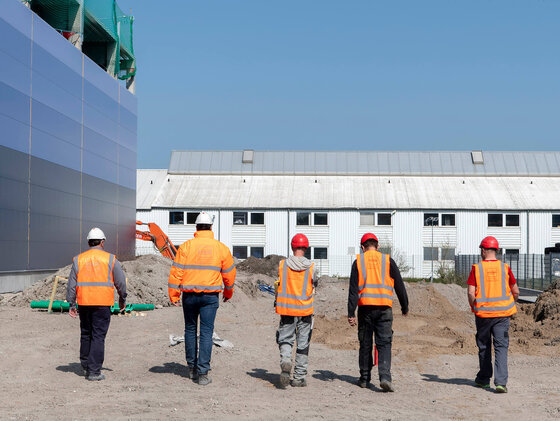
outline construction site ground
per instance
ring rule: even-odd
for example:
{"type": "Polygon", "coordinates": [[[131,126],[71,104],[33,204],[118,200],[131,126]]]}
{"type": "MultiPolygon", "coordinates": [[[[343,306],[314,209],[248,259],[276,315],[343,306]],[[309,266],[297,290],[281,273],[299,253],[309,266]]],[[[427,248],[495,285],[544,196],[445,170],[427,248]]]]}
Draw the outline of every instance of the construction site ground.
{"type": "Polygon", "coordinates": [[[165,294],[147,294],[141,288],[166,290],[169,262],[157,256],[124,263],[133,302],[149,302],[138,298],[142,293],[160,307],[154,311],[126,316],[113,316],[106,343],[106,354],[103,372],[108,378],[101,382],[88,382],[80,374],[79,351],[79,321],[64,313],[48,313],[28,308],[29,299],[49,299],[51,281],[41,281],[20,294],[2,296],[0,300],[0,373],[0,419],[188,419],[381,419],[385,420],[424,419],[487,419],[492,417],[535,420],[560,419],[560,289],[549,292],[546,317],[535,323],[533,316],[534,304],[522,304],[510,328],[509,393],[504,395],[473,387],[473,380],[478,368],[477,351],[474,338],[474,317],[467,306],[465,289],[455,285],[433,284],[407,284],[410,301],[410,314],[403,318],[397,301],[394,306],[393,379],[396,393],[381,393],[375,367],[370,389],[358,388],[358,351],[357,330],[346,322],[347,281],[322,278],[315,296],[315,324],[309,356],[308,388],[279,389],[279,357],[275,336],[279,317],[273,311],[273,296],[258,290],[258,282],[272,283],[272,276],[239,271],[233,300],[221,304],[216,321],[216,334],[234,344],[233,349],[214,347],[210,385],[202,387],[188,379],[183,344],[169,347],[169,335],[183,335],[184,324],[181,308],[164,306],[165,294]]]}

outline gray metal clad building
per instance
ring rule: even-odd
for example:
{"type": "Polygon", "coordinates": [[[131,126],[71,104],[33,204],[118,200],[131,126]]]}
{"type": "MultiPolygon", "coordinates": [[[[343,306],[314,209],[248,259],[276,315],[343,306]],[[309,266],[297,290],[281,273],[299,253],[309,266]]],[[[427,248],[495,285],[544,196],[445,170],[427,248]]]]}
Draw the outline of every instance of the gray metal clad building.
{"type": "MultiPolygon", "coordinates": [[[[133,258],[135,252],[134,233],[135,226],[137,98],[107,68],[103,68],[70,42],[34,11],[33,2],[27,2],[27,6],[18,0],[0,0],[0,233],[0,292],[18,290],[52,270],[69,264],[73,256],[88,248],[85,237],[91,227],[98,226],[107,234],[106,250],[116,253],[120,259],[133,258]]],[[[82,19],[81,34],[88,32],[82,19]]],[[[93,25],[92,16],[88,15],[88,25],[93,25]]]]}

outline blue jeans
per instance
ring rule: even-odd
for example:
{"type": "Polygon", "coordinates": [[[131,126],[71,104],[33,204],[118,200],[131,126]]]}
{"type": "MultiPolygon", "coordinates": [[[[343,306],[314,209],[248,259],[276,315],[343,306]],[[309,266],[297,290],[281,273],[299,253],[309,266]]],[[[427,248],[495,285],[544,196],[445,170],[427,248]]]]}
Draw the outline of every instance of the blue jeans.
{"type": "Polygon", "coordinates": [[[183,292],[183,309],[185,324],[185,348],[186,360],[189,368],[196,368],[199,374],[207,374],[210,369],[210,363],[213,343],[212,339],[216,314],[219,306],[219,293],[189,293],[183,292]],[[197,323],[200,315],[200,337],[199,346],[197,346],[197,323]]]}

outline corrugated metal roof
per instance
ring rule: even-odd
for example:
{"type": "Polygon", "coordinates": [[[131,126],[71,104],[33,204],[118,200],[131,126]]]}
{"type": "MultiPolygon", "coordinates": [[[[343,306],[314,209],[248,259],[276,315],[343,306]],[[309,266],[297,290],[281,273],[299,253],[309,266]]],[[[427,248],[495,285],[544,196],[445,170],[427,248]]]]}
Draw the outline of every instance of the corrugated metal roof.
{"type": "Polygon", "coordinates": [[[560,152],[483,151],[484,164],[473,164],[470,151],[295,151],[254,151],[253,163],[242,163],[243,151],[172,151],[169,168],[169,174],[227,174],[280,175],[285,174],[304,175],[419,175],[425,176],[434,175],[457,176],[465,175],[486,176],[506,175],[511,176],[560,176],[560,152]]]}
{"type": "Polygon", "coordinates": [[[137,170],[137,182],[136,203],[136,207],[138,210],[145,209],[150,209],[161,189],[162,184],[167,180],[167,170],[160,170],[147,169],[145,170],[137,170]]]}
{"type": "Polygon", "coordinates": [[[338,177],[334,176],[254,175],[235,176],[227,175],[167,175],[160,183],[148,184],[154,174],[142,174],[145,170],[138,170],[138,209],[161,208],[187,208],[202,209],[215,208],[248,209],[254,208],[269,209],[387,209],[511,210],[560,210],[560,177],[540,177],[533,179],[525,177],[483,177],[395,176],[352,176],[338,177]],[[154,191],[159,184],[159,191],[154,191]]]}

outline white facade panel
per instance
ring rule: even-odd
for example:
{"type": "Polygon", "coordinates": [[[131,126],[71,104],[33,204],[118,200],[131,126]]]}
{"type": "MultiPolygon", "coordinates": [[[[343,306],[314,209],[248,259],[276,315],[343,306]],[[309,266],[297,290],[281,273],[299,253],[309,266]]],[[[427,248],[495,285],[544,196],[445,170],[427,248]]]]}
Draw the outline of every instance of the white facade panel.
{"type": "MultiPolygon", "coordinates": [[[[307,236],[309,240],[311,247],[329,247],[329,225],[314,226],[312,225],[296,225],[296,221],[297,211],[290,211],[289,221],[290,221],[289,231],[290,239],[297,233],[301,233],[307,236]]],[[[328,211],[318,211],[323,213],[328,211]]],[[[330,215],[327,217],[330,218],[330,215]]]]}
{"type": "Polygon", "coordinates": [[[456,227],[457,231],[456,238],[456,254],[479,254],[480,252],[479,246],[482,239],[488,235],[487,230],[488,229],[487,212],[481,211],[458,211],[456,214],[456,227]]]}
{"type": "Polygon", "coordinates": [[[557,238],[560,239],[560,229],[556,228],[552,228],[552,212],[529,212],[528,225],[529,236],[528,237],[528,254],[544,254],[544,248],[549,247],[554,245],[553,236],[553,232],[558,232],[557,238]]]}
{"type": "Polygon", "coordinates": [[[288,211],[284,210],[271,210],[269,211],[265,211],[265,225],[266,229],[265,248],[265,256],[273,254],[284,256],[288,256],[288,251],[289,243],[291,239],[288,234],[288,211]]]}
{"type": "Polygon", "coordinates": [[[552,228],[551,231],[551,240],[552,246],[556,244],[556,243],[560,243],[560,228],[552,228]]]}
{"type": "Polygon", "coordinates": [[[405,210],[403,211],[396,211],[392,218],[393,224],[393,257],[398,265],[401,261],[413,269],[401,274],[404,276],[411,277],[422,277],[422,267],[421,263],[423,259],[422,232],[423,226],[423,211],[417,210],[405,210]]]}
{"type": "Polygon", "coordinates": [[[378,237],[379,243],[380,248],[393,248],[394,241],[393,240],[393,226],[359,225],[359,220],[358,222],[357,233],[353,245],[356,249],[356,253],[359,252],[359,243],[362,236],[366,233],[373,233],[378,237]]]}
{"type": "Polygon", "coordinates": [[[422,238],[424,248],[425,247],[431,247],[432,243],[434,247],[449,247],[454,248],[457,244],[457,227],[433,227],[433,243],[432,240],[432,226],[427,227],[423,227],[422,238]]]}
{"type": "Polygon", "coordinates": [[[232,238],[233,216],[233,211],[229,210],[221,210],[219,213],[219,240],[229,248],[232,249],[232,238]]]}
{"type": "MultiPolygon", "coordinates": [[[[357,229],[359,225],[359,211],[330,211],[328,216],[329,230],[328,263],[327,274],[342,276],[349,276],[353,260],[355,255],[358,251],[359,243],[359,237],[357,229]]],[[[321,266],[321,273],[324,265],[322,261],[315,264],[321,266]]]]}
{"type": "Polygon", "coordinates": [[[521,249],[521,227],[488,227],[487,232],[489,236],[493,236],[499,241],[500,248],[505,249],[521,249]]]}
{"type": "Polygon", "coordinates": [[[177,225],[169,225],[168,232],[168,236],[170,240],[176,247],[180,246],[184,242],[194,238],[194,233],[196,229],[195,225],[181,225],[175,224],[177,225]]]}
{"type": "Polygon", "coordinates": [[[237,246],[237,245],[250,246],[264,246],[266,241],[266,229],[264,225],[254,225],[256,226],[248,225],[234,225],[232,228],[232,232],[231,236],[232,240],[232,245],[237,246]]]}

